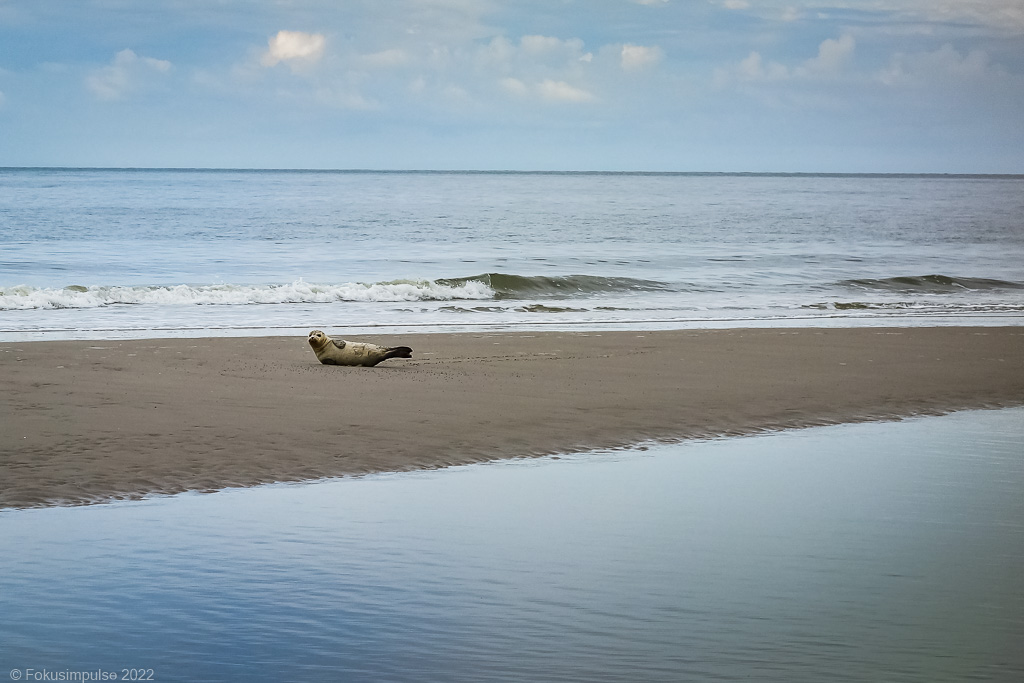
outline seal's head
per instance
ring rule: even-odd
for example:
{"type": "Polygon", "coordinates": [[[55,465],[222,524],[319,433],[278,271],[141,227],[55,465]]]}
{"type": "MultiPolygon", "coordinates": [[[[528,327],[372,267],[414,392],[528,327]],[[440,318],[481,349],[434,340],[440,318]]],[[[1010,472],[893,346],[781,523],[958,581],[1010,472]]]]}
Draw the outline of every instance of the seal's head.
{"type": "Polygon", "coordinates": [[[330,338],[321,330],[314,330],[309,333],[308,342],[315,351],[321,349],[330,342],[330,338]]]}

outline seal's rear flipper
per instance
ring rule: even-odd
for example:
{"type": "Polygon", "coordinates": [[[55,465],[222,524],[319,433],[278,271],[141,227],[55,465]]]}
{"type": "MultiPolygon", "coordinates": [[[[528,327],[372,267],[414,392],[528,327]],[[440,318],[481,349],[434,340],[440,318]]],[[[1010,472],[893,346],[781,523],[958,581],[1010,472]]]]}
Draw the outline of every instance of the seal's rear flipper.
{"type": "Polygon", "coordinates": [[[399,347],[395,347],[389,348],[385,356],[385,359],[390,358],[412,358],[412,351],[411,347],[401,346],[399,347]]]}

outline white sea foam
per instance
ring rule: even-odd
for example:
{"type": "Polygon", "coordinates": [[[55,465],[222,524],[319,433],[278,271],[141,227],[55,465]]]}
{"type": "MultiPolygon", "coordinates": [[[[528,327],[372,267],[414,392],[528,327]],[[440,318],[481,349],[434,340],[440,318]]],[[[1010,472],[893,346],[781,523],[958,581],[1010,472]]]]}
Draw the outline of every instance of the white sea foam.
{"type": "Polygon", "coordinates": [[[271,285],[236,285],[232,284],[153,286],[73,286],[62,288],[37,288],[25,285],[0,288],[0,310],[94,308],[121,304],[176,305],[226,305],[355,302],[393,302],[475,300],[486,300],[494,297],[495,291],[484,283],[473,280],[454,285],[425,280],[405,280],[371,283],[317,284],[299,280],[289,284],[271,285]]]}

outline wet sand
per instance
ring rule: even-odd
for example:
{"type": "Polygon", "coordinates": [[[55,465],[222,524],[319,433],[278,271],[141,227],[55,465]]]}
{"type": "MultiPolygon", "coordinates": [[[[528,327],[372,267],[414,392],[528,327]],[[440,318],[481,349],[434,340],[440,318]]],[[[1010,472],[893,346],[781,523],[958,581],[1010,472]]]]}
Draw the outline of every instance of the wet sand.
{"type": "Polygon", "coordinates": [[[574,332],[379,336],[367,340],[414,347],[412,361],[391,360],[373,369],[320,366],[303,337],[0,343],[0,508],[89,503],[113,499],[387,471],[405,471],[523,456],[627,446],[649,440],[677,440],[1024,404],[1024,328],[966,328],[734,330],[578,333],[574,332]]]}

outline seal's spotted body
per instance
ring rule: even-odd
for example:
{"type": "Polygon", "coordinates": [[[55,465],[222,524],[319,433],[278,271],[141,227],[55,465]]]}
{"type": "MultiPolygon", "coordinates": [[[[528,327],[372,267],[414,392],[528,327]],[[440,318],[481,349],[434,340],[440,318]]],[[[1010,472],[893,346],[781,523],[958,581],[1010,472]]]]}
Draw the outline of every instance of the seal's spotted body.
{"type": "Polygon", "coordinates": [[[411,348],[403,346],[395,347],[384,347],[373,344],[340,340],[334,340],[321,330],[312,330],[307,340],[322,364],[372,367],[389,358],[411,358],[411,348]]]}

